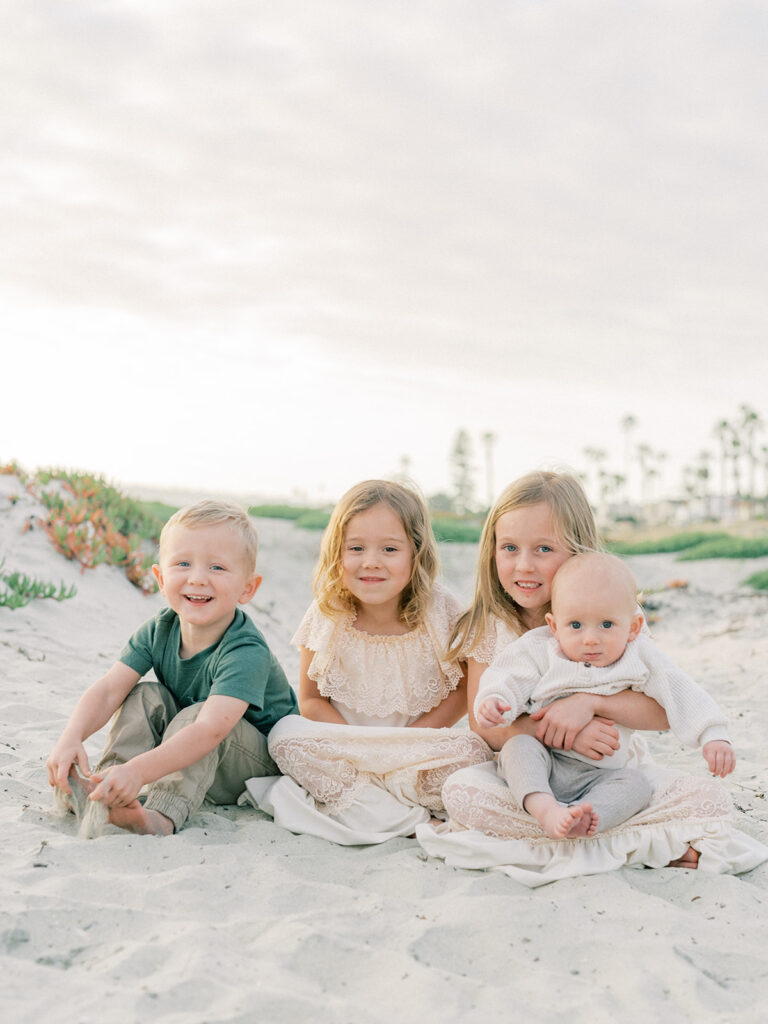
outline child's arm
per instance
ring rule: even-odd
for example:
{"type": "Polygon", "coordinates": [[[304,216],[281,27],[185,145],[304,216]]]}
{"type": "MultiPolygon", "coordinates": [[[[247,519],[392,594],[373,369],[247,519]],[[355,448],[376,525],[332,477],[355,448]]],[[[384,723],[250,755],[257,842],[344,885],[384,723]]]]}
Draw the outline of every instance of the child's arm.
{"type": "Polygon", "coordinates": [[[68,777],[73,766],[77,765],[83,775],[90,776],[88,760],[83,744],[86,739],[105,725],[140,680],[139,673],[121,662],[115,662],[106,674],[90,686],[81,697],[47,761],[47,769],[49,784],[71,793],[68,777]]]}
{"type": "Polygon", "coordinates": [[[135,800],[141,788],[173,772],[184,768],[198,761],[217,747],[231,731],[248,708],[248,702],[232,697],[211,694],[206,700],[197,718],[158,746],[133,758],[126,763],[108,769],[99,783],[90,795],[90,799],[103,802],[110,806],[125,806],[135,800]]]}
{"type": "Polygon", "coordinates": [[[415,728],[439,728],[452,726],[467,713],[467,667],[462,664],[463,673],[462,678],[455,689],[436,707],[420,716],[410,727],[415,728]]]}
{"type": "Polygon", "coordinates": [[[485,663],[479,662],[470,657],[467,663],[468,680],[467,685],[467,709],[468,718],[471,729],[480,735],[493,750],[500,750],[507,740],[516,735],[525,734],[533,736],[536,732],[537,726],[527,715],[522,715],[510,724],[488,728],[481,726],[475,715],[474,710],[479,688],[480,678],[488,667],[485,663]]]}
{"type": "Polygon", "coordinates": [[[610,696],[604,696],[588,693],[579,693],[558,700],[535,712],[529,717],[538,724],[535,735],[540,742],[549,747],[567,750],[575,749],[576,737],[596,716],[614,722],[631,729],[663,731],[669,728],[666,712],[656,701],[647,695],[630,690],[625,690],[610,696]]]}
{"type": "Polygon", "coordinates": [[[309,668],[315,655],[314,651],[302,646],[300,652],[299,702],[301,715],[311,720],[339,724],[347,724],[344,718],[331,704],[328,698],[321,695],[316,683],[308,676],[309,668]]]}

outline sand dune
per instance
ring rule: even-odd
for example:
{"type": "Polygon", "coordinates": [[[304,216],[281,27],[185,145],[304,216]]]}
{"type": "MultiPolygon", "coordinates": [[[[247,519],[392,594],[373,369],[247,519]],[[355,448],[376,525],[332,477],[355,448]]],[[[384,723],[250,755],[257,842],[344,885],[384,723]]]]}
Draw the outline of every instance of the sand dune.
{"type": "MultiPolygon", "coordinates": [[[[768,864],[741,878],[666,870],[624,870],[528,890],[499,874],[458,870],[427,858],[415,841],[402,838],[376,848],[339,848],[310,837],[292,836],[252,808],[206,808],[177,836],[164,839],[136,837],[113,830],[90,843],[76,838],[74,821],[55,815],[43,763],[80,691],[113,661],[130,632],[161,605],[160,597],[143,597],[116,568],[100,567],[84,574],[56,554],[40,530],[20,531],[37,506],[10,477],[0,477],[0,557],[10,569],[78,586],[76,598],[60,603],[42,600],[15,612],[0,607],[0,815],[3,1019],[11,1022],[280,1021],[369,1022],[398,1021],[560,1021],[566,1012],[574,1021],[762,1021],[768,986],[768,864]]],[[[738,806],[738,827],[768,842],[766,743],[768,724],[768,597],[737,588],[754,564],[714,563],[675,565],[667,555],[631,560],[642,585],[653,588],[683,576],[691,586],[655,594],[658,642],[713,693],[730,714],[740,766],[727,784],[738,806]]],[[[298,666],[289,638],[309,599],[311,567],[320,537],[284,523],[263,521],[261,567],[265,581],[250,610],[293,680],[298,666]]],[[[475,551],[464,544],[445,550],[446,579],[464,599],[470,594],[475,551]]],[[[652,740],[660,759],[703,772],[701,757],[665,735],[652,740]]],[[[86,744],[95,760],[102,737],[86,744]]]]}

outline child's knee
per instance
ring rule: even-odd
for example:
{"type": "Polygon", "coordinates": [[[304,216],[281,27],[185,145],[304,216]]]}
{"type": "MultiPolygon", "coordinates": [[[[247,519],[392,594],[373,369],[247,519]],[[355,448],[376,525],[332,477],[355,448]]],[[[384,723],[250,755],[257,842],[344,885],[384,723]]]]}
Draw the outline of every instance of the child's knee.
{"type": "Polygon", "coordinates": [[[165,739],[174,734],[197,719],[203,707],[203,702],[190,705],[177,712],[169,723],[165,731],[163,739],[165,739]]]}

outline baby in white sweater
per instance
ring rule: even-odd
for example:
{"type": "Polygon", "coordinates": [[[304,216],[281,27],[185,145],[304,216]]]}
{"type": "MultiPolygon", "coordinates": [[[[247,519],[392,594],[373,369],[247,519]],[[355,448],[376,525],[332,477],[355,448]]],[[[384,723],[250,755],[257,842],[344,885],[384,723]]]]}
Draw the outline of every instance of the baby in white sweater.
{"type": "MultiPolygon", "coordinates": [[[[656,647],[643,627],[643,617],[637,606],[635,580],[626,565],[613,555],[591,552],[570,557],[559,569],[552,584],[552,611],[546,615],[548,626],[531,630],[506,648],[481,677],[474,712],[482,727],[496,726],[537,710],[559,698],[582,692],[606,696],[631,688],[653,697],[666,711],[672,731],[687,745],[700,746],[710,771],[722,778],[734,770],[735,758],[727,735],[726,719],[711,697],[656,647]]],[[[641,769],[627,767],[626,731],[621,729],[621,745],[614,755],[596,763],[569,751],[548,750],[530,736],[516,736],[506,742],[499,756],[498,767],[522,807],[535,817],[550,838],[590,836],[619,824],[648,805],[653,787],[641,769]]]]}

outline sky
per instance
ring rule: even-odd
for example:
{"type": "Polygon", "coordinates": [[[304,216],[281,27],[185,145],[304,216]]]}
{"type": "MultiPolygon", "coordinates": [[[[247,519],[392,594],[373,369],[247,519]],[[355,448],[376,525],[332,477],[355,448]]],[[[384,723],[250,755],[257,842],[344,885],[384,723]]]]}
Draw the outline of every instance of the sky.
{"type": "Polygon", "coordinates": [[[661,453],[662,488],[678,492],[682,467],[717,447],[712,428],[747,404],[768,421],[768,7],[757,2],[562,0],[393,2],[210,0],[108,2],[5,0],[0,16],[4,44],[0,58],[0,316],[3,357],[1,462],[16,458],[24,467],[63,466],[101,473],[117,483],[312,501],[334,499],[360,479],[408,471],[425,493],[453,490],[450,452],[462,428],[473,446],[478,500],[533,468],[589,469],[588,448],[607,451],[604,468],[640,480],[627,454],[640,442],[661,453]],[[490,475],[481,438],[495,436],[490,475]],[[629,436],[620,427],[628,414],[637,421],[629,436]]]}

